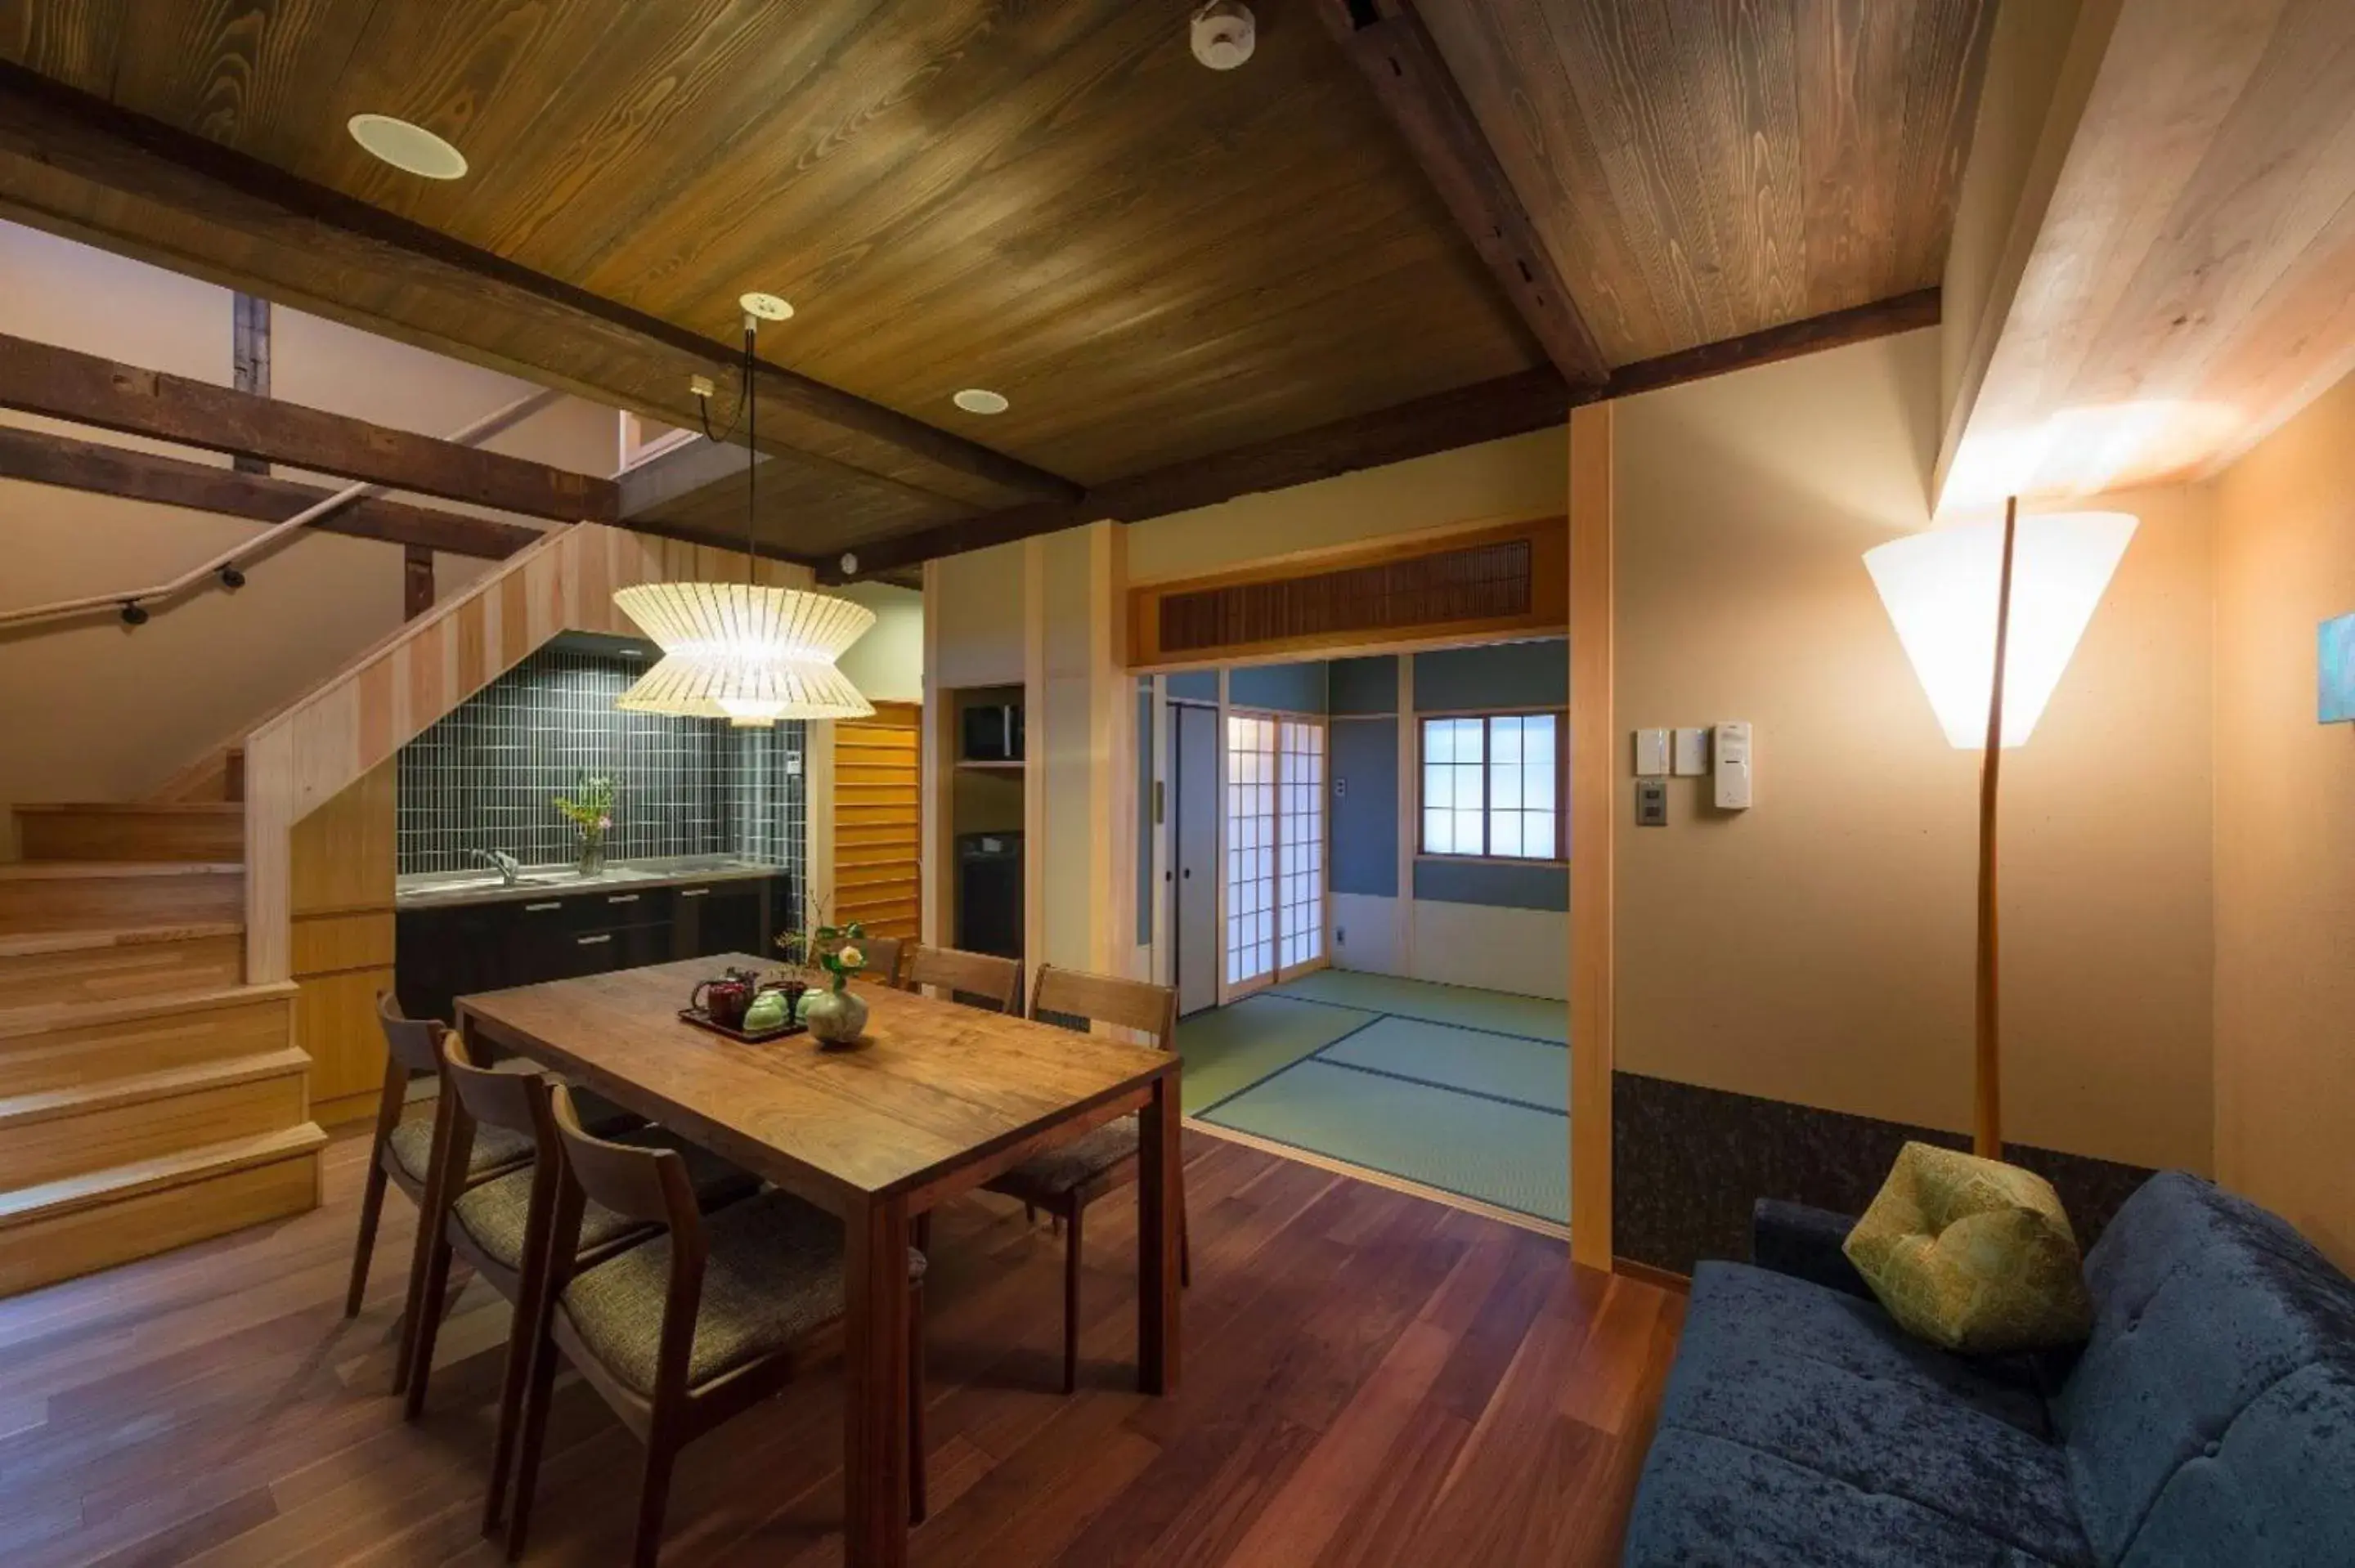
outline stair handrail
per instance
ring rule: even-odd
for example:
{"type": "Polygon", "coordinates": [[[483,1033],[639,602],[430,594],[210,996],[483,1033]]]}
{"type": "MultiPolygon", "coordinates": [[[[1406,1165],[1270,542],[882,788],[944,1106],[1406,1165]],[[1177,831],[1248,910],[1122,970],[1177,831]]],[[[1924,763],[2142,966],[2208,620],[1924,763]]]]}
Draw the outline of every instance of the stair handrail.
{"type": "MultiPolygon", "coordinates": [[[[146,604],[173,602],[207,578],[218,577],[227,588],[243,584],[237,565],[262,552],[276,540],[361,499],[385,493],[389,487],[373,482],[354,482],[163,584],[141,589],[96,595],[0,611],[0,629],[70,617],[111,607],[118,608],[127,624],[136,627],[150,619],[146,604]]],[[[442,439],[456,445],[472,446],[506,430],[557,401],[563,394],[553,389],[538,389],[473,422],[442,439]]]]}

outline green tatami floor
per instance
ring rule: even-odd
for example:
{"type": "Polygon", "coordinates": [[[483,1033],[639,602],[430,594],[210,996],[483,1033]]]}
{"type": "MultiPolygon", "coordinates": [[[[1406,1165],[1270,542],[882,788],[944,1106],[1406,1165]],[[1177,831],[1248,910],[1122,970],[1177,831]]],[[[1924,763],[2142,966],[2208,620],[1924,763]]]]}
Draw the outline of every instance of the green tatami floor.
{"type": "Polygon", "coordinates": [[[1323,969],[1279,986],[1269,994],[1567,1044],[1567,1003],[1466,987],[1351,971],[1323,969]]]}
{"type": "Polygon", "coordinates": [[[1562,1004],[1482,991],[1328,969],[1183,1022],[1178,1032],[1185,1110],[1199,1119],[1556,1223],[1568,1223],[1568,1065],[1562,1004]]]}

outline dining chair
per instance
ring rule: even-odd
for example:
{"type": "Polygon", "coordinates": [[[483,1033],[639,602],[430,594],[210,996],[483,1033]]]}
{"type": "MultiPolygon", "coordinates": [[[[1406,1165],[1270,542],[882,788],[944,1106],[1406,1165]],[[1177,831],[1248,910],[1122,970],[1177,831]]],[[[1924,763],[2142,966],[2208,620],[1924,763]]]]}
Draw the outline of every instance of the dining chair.
{"type": "MultiPolygon", "coordinates": [[[[440,1179],[433,1183],[433,1245],[426,1259],[404,1414],[411,1421],[422,1414],[453,1258],[461,1258],[514,1308],[501,1408],[501,1435],[485,1526],[495,1529],[512,1452],[512,1415],[519,1404],[527,1357],[517,1346],[532,1295],[544,1279],[561,1149],[547,1110],[553,1082],[536,1069],[481,1065],[460,1036],[450,1032],[442,1041],[444,1096],[452,1115],[440,1152],[440,1179]],[[527,1165],[473,1184],[456,1179],[478,1140],[499,1135],[522,1140],[533,1151],[527,1165]]],[[[615,1140],[640,1149],[672,1150],[682,1157],[696,1202],[709,1210],[750,1197],[759,1189],[758,1177],[640,1118],[634,1129],[617,1132],[615,1140]]],[[[591,1261],[651,1234],[651,1228],[591,1204],[582,1220],[576,1246],[591,1261]]]]}
{"type": "Polygon", "coordinates": [[[1020,1003],[1021,964],[1017,959],[943,947],[918,946],[909,959],[903,983],[908,990],[920,991],[927,986],[935,988],[947,999],[978,1006],[984,1004],[1000,1013],[1017,1013],[1020,1003]]]}
{"type": "MultiPolygon", "coordinates": [[[[396,1187],[423,1212],[427,1208],[437,1118],[403,1119],[411,1078],[440,1074],[442,1039],[449,1030],[436,1019],[408,1019],[390,992],[378,992],[376,1011],[388,1050],[345,1309],[346,1317],[356,1317],[361,1309],[387,1186],[396,1187]]],[[[469,1180],[483,1179],[527,1164],[534,1153],[528,1139],[498,1132],[477,1139],[470,1151],[469,1180]]],[[[414,1314],[404,1314],[393,1385],[395,1393],[407,1387],[414,1314]]],[[[409,1300],[414,1308],[418,1270],[413,1260],[409,1300]]]]}
{"type": "MultiPolygon", "coordinates": [[[[1064,1393],[1076,1392],[1083,1212],[1091,1203],[1137,1179],[1140,1160],[1140,1130],[1133,1114],[1092,1129],[1075,1140],[1028,1160],[987,1183],[988,1190],[1020,1200],[1031,1213],[1043,1209],[1060,1223],[1065,1234],[1064,1393]]],[[[1110,1024],[1144,1033],[1163,1051],[1175,1050],[1177,993],[1173,988],[1042,964],[1036,973],[1029,1011],[1031,1019],[1110,1024]]],[[[1181,1171],[1179,1192],[1180,1279],[1190,1286],[1190,1251],[1185,1215],[1181,1171]]]]}
{"type": "MultiPolygon", "coordinates": [[[[508,1543],[511,1561],[524,1551],[558,1358],[569,1361],[647,1448],[632,1563],[650,1568],[657,1560],[672,1470],[679,1448],[789,1383],[805,1361],[827,1354],[822,1332],[844,1315],[846,1250],[842,1224],[833,1216],[777,1189],[705,1215],[699,1213],[685,1160],[678,1153],[600,1139],[581,1128],[570,1092],[559,1086],[552,1094],[551,1115],[563,1151],[551,1224],[549,1267],[532,1315],[530,1371],[508,1543]],[[660,1230],[655,1237],[591,1264],[578,1252],[591,1204],[660,1230]]],[[[923,1257],[911,1251],[910,1517],[920,1523],[925,1514],[922,1375],[923,1257]]]]}

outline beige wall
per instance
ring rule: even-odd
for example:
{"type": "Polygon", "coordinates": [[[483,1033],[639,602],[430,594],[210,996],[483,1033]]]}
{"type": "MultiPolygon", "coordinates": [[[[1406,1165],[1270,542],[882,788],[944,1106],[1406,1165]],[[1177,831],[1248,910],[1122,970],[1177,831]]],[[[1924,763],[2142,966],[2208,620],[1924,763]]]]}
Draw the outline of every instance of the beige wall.
{"type": "MultiPolygon", "coordinates": [[[[1923,525],[1938,419],[1939,336],[1925,330],[1629,399],[1616,416],[1617,716],[1623,728],[1748,719],[1755,725],[1756,807],[1723,815],[1703,806],[1702,779],[1672,779],[1672,826],[1637,830],[1625,776],[1618,816],[1618,1058],[1621,1069],[1953,1130],[1968,1125],[1977,755],[1946,746],[1859,559],[1869,547],[1923,525]]],[[[2176,488],[2111,498],[2144,520],[2118,576],[2032,741],[2006,758],[2003,847],[2008,1136],[2030,1143],[2152,1166],[2210,1166],[2210,496],[2176,488]]]]}
{"type": "Polygon", "coordinates": [[[1487,520],[1507,521],[1561,514],[1566,503],[1568,450],[1566,429],[1552,429],[1461,449],[1134,524],[1127,530],[1130,579],[1144,582],[1216,572],[1288,554],[1336,548],[1381,536],[1487,520]]]}
{"type": "MultiPolygon", "coordinates": [[[[0,809],[12,801],[128,800],[296,694],[400,624],[402,553],[397,546],[308,534],[249,568],[250,585],[235,595],[203,591],[132,633],[108,618],[0,636],[0,809]]],[[[230,379],[230,296],[226,291],[26,228],[0,223],[0,331],[226,385],[230,379]]],[[[0,523],[10,549],[0,604],[21,605],[155,583],[261,530],[256,523],[0,480],[0,523]]],[[[273,393],[289,399],[438,436],[527,393],[515,380],[290,311],[273,313],[273,393]]],[[[496,449],[600,474],[613,468],[615,431],[613,413],[570,398],[488,444],[496,449]]],[[[227,459],[2,414],[11,422],[225,463],[227,459]]],[[[437,576],[445,594],[473,580],[486,564],[442,556],[437,576]]]]}
{"type": "Polygon", "coordinates": [[[871,701],[922,703],[923,683],[923,599],[919,591],[881,583],[858,583],[831,590],[875,611],[879,620],[839,660],[840,670],[871,701]]]}
{"type": "Polygon", "coordinates": [[[2343,1266],[2355,1267],[2355,1164],[2349,1160],[2350,1130],[2355,1120],[2355,726],[2317,723],[2317,624],[2355,609],[2355,378],[2334,389],[2229,469],[2217,483],[2216,839],[2216,1144],[2219,1178],[2296,1223],[2343,1266]]]}

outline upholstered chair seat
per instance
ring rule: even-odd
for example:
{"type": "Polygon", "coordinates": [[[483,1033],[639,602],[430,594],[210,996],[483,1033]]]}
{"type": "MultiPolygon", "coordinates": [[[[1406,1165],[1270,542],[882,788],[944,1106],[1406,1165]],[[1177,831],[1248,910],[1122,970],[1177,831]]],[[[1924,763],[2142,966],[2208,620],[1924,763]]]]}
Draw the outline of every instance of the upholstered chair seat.
{"type": "MultiPolygon", "coordinates": [[[[686,1380],[691,1391],[792,1346],[842,1316],[846,1308],[844,1231],[839,1220],[788,1194],[774,1191],[709,1214],[706,1223],[709,1251],[686,1380]]],[[[625,1385],[644,1397],[653,1397],[665,1305],[672,1268],[670,1236],[666,1233],[584,1270],[570,1281],[559,1306],[586,1348],[625,1385]]],[[[909,1250],[911,1277],[921,1282],[926,1267],[922,1253],[909,1250]]]]}

